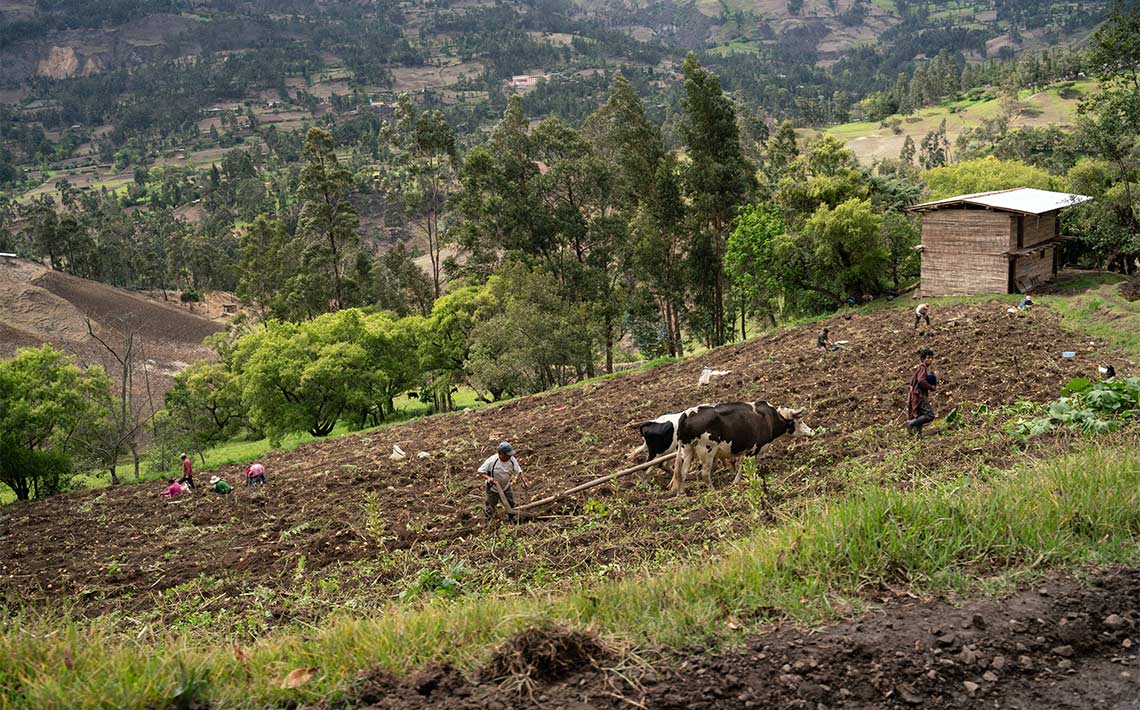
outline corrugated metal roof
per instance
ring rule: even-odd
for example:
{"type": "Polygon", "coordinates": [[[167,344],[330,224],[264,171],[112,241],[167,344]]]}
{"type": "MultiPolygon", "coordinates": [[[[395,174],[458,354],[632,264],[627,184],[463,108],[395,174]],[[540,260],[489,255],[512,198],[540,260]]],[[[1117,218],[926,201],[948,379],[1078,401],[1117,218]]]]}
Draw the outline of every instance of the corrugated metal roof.
{"type": "Polygon", "coordinates": [[[1007,190],[968,194],[915,205],[908,210],[919,211],[948,207],[959,204],[975,206],[1024,214],[1042,214],[1085,202],[1091,198],[1083,195],[1055,192],[1032,188],[1020,187],[1007,190]]]}

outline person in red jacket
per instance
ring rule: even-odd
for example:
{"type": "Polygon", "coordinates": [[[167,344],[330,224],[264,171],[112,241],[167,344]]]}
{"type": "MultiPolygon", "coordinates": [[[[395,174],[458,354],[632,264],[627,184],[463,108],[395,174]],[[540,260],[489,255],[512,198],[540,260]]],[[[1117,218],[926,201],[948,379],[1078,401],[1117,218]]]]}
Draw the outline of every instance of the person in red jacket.
{"type": "Polygon", "coordinates": [[[182,477],[177,480],[178,484],[187,484],[192,489],[194,488],[193,477],[193,468],[191,459],[185,453],[181,454],[182,470],[182,477]]]}
{"type": "Polygon", "coordinates": [[[912,436],[921,435],[922,427],[933,421],[936,415],[929,401],[929,393],[937,388],[937,379],[931,368],[934,357],[933,351],[925,347],[919,353],[920,361],[911,380],[908,408],[907,430],[912,436]]]}

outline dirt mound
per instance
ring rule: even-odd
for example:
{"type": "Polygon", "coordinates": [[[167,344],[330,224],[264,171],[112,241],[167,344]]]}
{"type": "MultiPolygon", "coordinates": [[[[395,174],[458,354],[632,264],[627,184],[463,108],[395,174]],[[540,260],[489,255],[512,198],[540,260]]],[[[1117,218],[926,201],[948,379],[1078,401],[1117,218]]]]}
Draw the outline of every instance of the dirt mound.
{"type": "Polygon", "coordinates": [[[212,352],[201,343],[205,337],[222,329],[221,324],[174,306],[156,302],[136,294],[48,269],[31,261],[19,260],[14,264],[0,264],[0,357],[11,357],[17,348],[47,343],[78,356],[83,363],[106,365],[111,373],[115,372],[105,353],[88,335],[86,320],[91,319],[98,334],[116,348],[122,345],[128,332],[137,332],[151,370],[151,384],[161,394],[169,385],[170,378],[194,360],[211,357],[212,352]]]}
{"type": "Polygon", "coordinates": [[[515,695],[533,697],[533,691],[538,683],[560,680],[573,672],[589,669],[599,669],[601,663],[612,658],[615,654],[598,636],[577,630],[553,626],[545,628],[530,628],[516,634],[500,645],[489,662],[478,675],[486,681],[499,681],[515,695]]]}
{"type": "Polygon", "coordinates": [[[1124,284],[1120,287],[1120,292],[1123,297],[1129,301],[1135,301],[1140,300],[1140,273],[1133,276],[1124,284]]]}
{"type": "MultiPolygon", "coordinates": [[[[933,347],[941,386],[932,403],[942,415],[963,402],[986,403],[991,410],[1018,400],[1052,400],[1069,377],[1096,375],[1097,364],[1112,363],[1122,375],[1134,370],[1127,361],[1082,334],[1067,332],[1048,308],[1010,317],[1003,301],[935,309],[933,331],[915,335],[909,308],[854,313],[827,321],[833,339],[850,341],[846,350],[822,353],[814,347],[819,325],[790,328],[690,360],[469,412],[446,415],[267,455],[268,487],[251,492],[240,486],[230,498],[200,493],[171,503],[159,500],[160,484],[78,492],[0,510],[0,598],[53,605],[66,596],[91,615],[124,609],[147,614],[178,613],[179,601],[215,615],[253,614],[260,624],[316,617],[348,600],[377,604],[413,587],[423,572],[445,578],[454,564],[459,589],[506,590],[572,585],[579,579],[616,578],[700,555],[724,541],[741,538],[772,519],[765,500],[749,486],[729,486],[731,472],[714,475],[715,493],[696,480],[681,499],[666,496],[669,473],[654,471],[641,480],[622,479],[541,511],[555,516],[540,522],[483,529],[477,524],[484,488],[474,469],[503,438],[512,442],[533,486],[515,488],[518,501],[536,500],[629,465],[628,454],[638,443],[637,423],[699,402],[766,399],[776,404],[807,407],[806,421],[820,432],[814,438],[775,442],[761,459],[779,508],[822,494],[841,494],[858,471],[882,471],[882,485],[906,488],[923,476],[955,477],[1025,457],[1002,431],[1003,416],[963,416],[952,431],[937,423],[920,443],[907,437],[903,425],[908,380],[920,346],[933,347]],[[317,603],[291,604],[288,594],[314,579],[327,579],[338,591],[317,603]],[[696,383],[705,366],[732,372],[703,387],[696,383]],[[393,444],[429,457],[389,461],[393,444]],[[247,590],[261,586],[279,596],[263,607],[247,590]],[[1062,350],[1077,351],[1076,358],[1060,359],[1062,350]]],[[[240,483],[242,467],[234,464],[214,472],[233,483],[240,483]]],[[[1028,453],[1066,444],[1046,438],[1028,453]]]]}

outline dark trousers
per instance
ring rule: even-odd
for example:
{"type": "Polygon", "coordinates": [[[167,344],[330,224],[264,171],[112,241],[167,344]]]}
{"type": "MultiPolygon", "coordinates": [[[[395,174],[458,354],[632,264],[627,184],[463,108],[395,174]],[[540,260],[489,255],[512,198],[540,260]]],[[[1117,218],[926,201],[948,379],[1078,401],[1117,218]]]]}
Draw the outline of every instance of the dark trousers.
{"type": "Polygon", "coordinates": [[[185,475],[178,479],[177,483],[182,484],[184,483],[189,485],[191,489],[194,489],[194,485],[192,477],[192,473],[190,476],[185,475]]]}
{"type": "Polygon", "coordinates": [[[908,420],[907,425],[911,428],[921,432],[922,427],[931,422],[936,418],[936,414],[929,402],[929,398],[925,397],[920,401],[918,408],[917,415],[914,419],[908,420]]]}
{"type": "Polygon", "coordinates": [[[930,325],[930,319],[928,314],[918,315],[917,313],[915,316],[914,329],[917,329],[921,321],[925,319],[926,326],[929,327],[930,325]]]}
{"type": "MultiPolygon", "coordinates": [[[[500,501],[498,490],[493,483],[487,483],[485,487],[485,501],[484,520],[490,520],[495,514],[496,509],[500,501]]],[[[516,507],[512,488],[509,484],[502,489],[506,499],[512,509],[516,507]]]]}

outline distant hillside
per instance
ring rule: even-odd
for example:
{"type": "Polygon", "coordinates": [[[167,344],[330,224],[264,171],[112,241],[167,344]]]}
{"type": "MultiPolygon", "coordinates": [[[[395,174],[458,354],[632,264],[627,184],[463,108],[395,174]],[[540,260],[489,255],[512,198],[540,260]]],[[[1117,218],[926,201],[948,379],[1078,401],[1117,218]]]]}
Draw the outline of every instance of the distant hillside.
{"type": "MultiPolygon", "coordinates": [[[[844,140],[848,148],[854,151],[861,161],[868,164],[878,159],[897,158],[908,135],[918,146],[927,133],[938,128],[942,120],[946,120],[946,131],[952,146],[962,131],[980,125],[982,119],[994,118],[1002,109],[1001,100],[992,96],[978,100],[964,98],[938,106],[919,110],[909,116],[893,116],[878,122],[853,122],[824,129],[804,129],[799,132],[802,137],[811,138],[826,133],[844,140]]],[[[1022,92],[1019,102],[1020,108],[1010,121],[1010,128],[1049,126],[1066,126],[1071,124],[1081,97],[1095,90],[1097,82],[1093,80],[1082,80],[1075,82],[1063,82],[1036,93],[1022,92]]]]}
{"type": "Polygon", "coordinates": [[[203,317],[177,306],[164,304],[137,294],[54,271],[28,260],[16,260],[14,264],[0,261],[0,359],[12,356],[18,348],[49,343],[60,349],[74,354],[85,364],[106,363],[106,354],[88,335],[86,322],[89,318],[97,333],[113,346],[121,345],[127,333],[134,331],[140,338],[152,379],[151,386],[160,392],[168,388],[171,377],[195,360],[211,356],[211,351],[201,343],[204,338],[223,329],[222,322],[203,317]]]}

